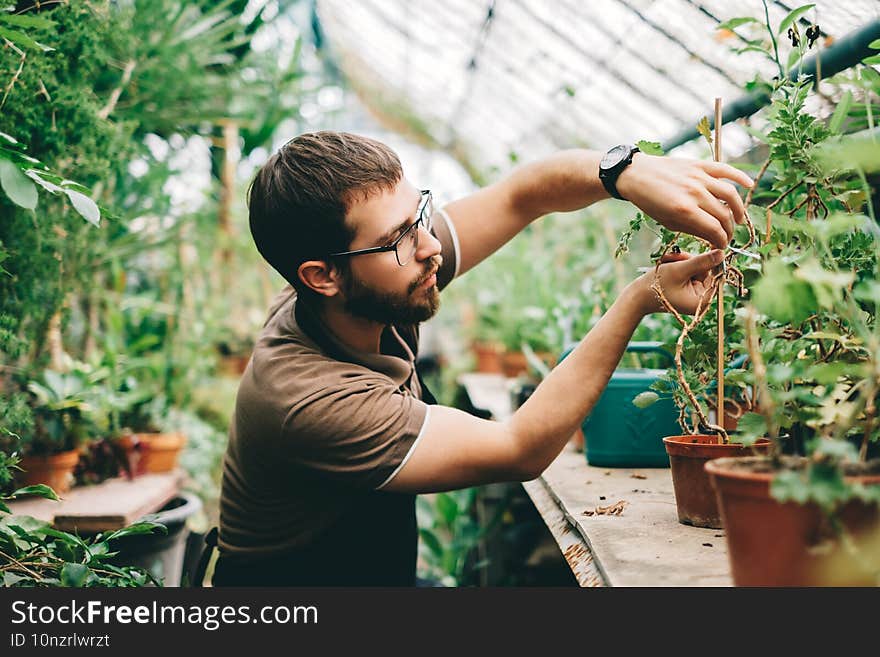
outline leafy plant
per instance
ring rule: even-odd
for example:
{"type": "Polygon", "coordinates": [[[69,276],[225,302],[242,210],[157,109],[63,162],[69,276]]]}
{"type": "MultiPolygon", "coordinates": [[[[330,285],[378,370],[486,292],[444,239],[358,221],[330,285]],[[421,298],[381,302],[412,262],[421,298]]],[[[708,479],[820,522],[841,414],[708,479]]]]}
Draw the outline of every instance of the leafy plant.
{"type": "Polygon", "coordinates": [[[29,516],[11,515],[9,508],[3,501],[22,495],[35,495],[54,500],[58,499],[53,490],[43,484],[19,489],[7,496],[0,497],[0,569],[3,587],[139,587],[149,583],[162,586],[148,571],[130,566],[118,566],[109,562],[119,554],[112,549],[117,540],[127,536],[168,532],[164,525],[145,520],[116,531],[101,533],[86,541],[77,535],[53,529],[48,523],[29,516]]]}
{"type": "Polygon", "coordinates": [[[458,586],[476,583],[476,572],[487,564],[476,561],[476,549],[482,539],[497,528],[506,507],[502,504],[487,524],[481,525],[476,518],[476,504],[481,488],[471,488],[458,491],[451,491],[417,498],[419,517],[420,554],[425,566],[423,570],[424,576],[439,581],[445,586],[458,586]]]}
{"type": "MultiPolygon", "coordinates": [[[[865,174],[880,170],[880,156],[873,135],[842,135],[846,122],[857,88],[840,91],[847,107],[823,121],[806,110],[815,82],[803,75],[780,76],[772,82],[771,103],[766,114],[769,129],[757,135],[768,147],[768,158],[758,174],[771,176],[770,188],[755,190],[746,198],[752,225],[738,228],[734,242],[759,254],[759,262],[729,250],[724,269],[714,274],[713,289],[730,282],[736,291],[724,312],[725,335],[724,361],[748,354],[749,365],[729,372],[725,382],[734,388],[728,400],[747,411],[740,420],[737,440],[749,444],[766,435],[773,440],[775,465],[782,450],[804,451],[811,457],[804,471],[782,471],[774,483],[773,493],[779,500],[814,501],[828,512],[850,497],[880,500],[880,492],[845,482],[846,463],[865,460],[880,437],[876,403],[880,386],[880,329],[876,321],[880,267],[880,231],[873,213],[865,174]]],[[[691,319],[678,318],[684,329],[677,343],[677,368],[655,387],[673,394],[681,410],[681,426],[691,432],[715,432],[727,439],[725,428],[708,420],[713,398],[717,333],[713,323],[700,321],[717,307],[713,302],[691,319]]],[[[774,61],[779,71],[799,67],[812,42],[798,33],[794,20],[809,10],[810,5],[794,9],[775,30],[766,22],[770,44],[751,43],[774,61]],[[781,35],[787,35],[792,47],[785,67],[781,60],[781,35]]],[[[665,235],[660,248],[661,253],[675,246],[694,247],[694,242],[678,235],[665,235]]]]}

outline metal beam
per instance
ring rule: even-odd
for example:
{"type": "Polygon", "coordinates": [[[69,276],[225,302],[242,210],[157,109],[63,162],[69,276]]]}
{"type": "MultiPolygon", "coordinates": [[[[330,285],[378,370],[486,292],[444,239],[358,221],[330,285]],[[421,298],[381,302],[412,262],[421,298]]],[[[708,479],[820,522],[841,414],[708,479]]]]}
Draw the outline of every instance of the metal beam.
{"type": "MultiPolygon", "coordinates": [[[[874,52],[867,45],[880,37],[880,20],[876,20],[850,33],[819,53],[805,60],[802,68],[796,67],[789,72],[787,78],[794,80],[799,74],[815,76],[820,55],[823,75],[827,77],[852,67],[874,52]]],[[[750,116],[769,103],[771,95],[764,93],[756,93],[743,96],[728,105],[724,110],[721,124],[728,123],[742,117],[750,116]]],[[[692,127],[687,127],[663,143],[664,150],[669,151],[700,136],[698,131],[692,127]]],[[[709,123],[714,130],[714,117],[709,123]]],[[[693,120],[692,125],[696,125],[698,120],[693,120]]]]}

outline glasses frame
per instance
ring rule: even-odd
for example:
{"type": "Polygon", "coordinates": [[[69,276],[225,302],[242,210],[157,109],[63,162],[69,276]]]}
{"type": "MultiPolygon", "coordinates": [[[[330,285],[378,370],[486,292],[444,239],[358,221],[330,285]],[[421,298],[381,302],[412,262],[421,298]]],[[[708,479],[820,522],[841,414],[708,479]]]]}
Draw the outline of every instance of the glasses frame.
{"type": "Polygon", "coordinates": [[[417,212],[417,219],[399,236],[390,244],[385,246],[339,252],[328,254],[328,257],[345,257],[394,251],[399,266],[404,266],[411,261],[412,255],[405,263],[401,261],[400,255],[397,248],[400,242],[409,235],[415,229],[415,247],[413,255],[418,248],[419,229],[422,225],[429,231],[431,226],[431,217],[425,217],[425,213],[428,207],[432,205],[432,195],[430,190],[420,190],[421,198],[417,212]]]}

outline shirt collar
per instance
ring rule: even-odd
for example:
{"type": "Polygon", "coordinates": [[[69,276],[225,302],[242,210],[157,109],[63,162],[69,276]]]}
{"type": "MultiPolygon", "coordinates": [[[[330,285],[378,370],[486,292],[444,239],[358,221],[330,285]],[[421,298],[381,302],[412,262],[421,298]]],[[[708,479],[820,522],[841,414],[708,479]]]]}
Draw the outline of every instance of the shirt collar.
{"type": "Polygon", "coordinates": [[[342,342],[323,321],[318,312],[307,303],[294,299],[294,320],[299,329],[311,339],[329,355],[336,359],[361,365],[388,376],[399,386],[406,384],[410,378],[414,367],[414,355],[391,324],[385,327],[380,344],[386,344],[389,340],[399,345],[401,353],[407,354],[407,358],[384,353],[371,353],[357,350],[342,342]]]}

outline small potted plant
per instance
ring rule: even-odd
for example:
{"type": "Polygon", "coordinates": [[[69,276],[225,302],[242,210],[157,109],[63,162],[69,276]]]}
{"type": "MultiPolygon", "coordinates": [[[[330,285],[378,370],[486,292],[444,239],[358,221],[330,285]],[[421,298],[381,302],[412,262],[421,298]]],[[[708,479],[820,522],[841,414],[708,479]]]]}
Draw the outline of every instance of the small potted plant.
{"type": "Polygon", "coordinates": [[[31,403],[34,421],[32,429],[21,436],[21,470],[16,477],[17,483],[23,486],[46,484],[58,492],[67,492],[73,483],[73,472],[79,459],[81,446],[96,435],[96,428],[89,414],[88,394],[90,382],[88,374],[80,369],[62,373],[47,369],[42,372],[40,377],[28,382],[27,387],[32,396],[31,403]]]}
{"type": "Polygon", "coordinates": [[[168,472],[177,468],[180,454],[186,444],[186,436],[178,431],[164,431],[160,429],[161,424],[158,419],[167,407],[162,397],[153,397],[135,404],[120,415],[121,438],[131,450],[140,450],[141,467],[144,473],[168,472]]]}

